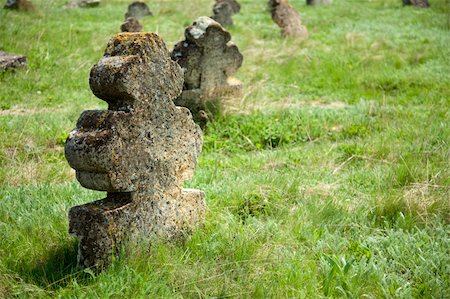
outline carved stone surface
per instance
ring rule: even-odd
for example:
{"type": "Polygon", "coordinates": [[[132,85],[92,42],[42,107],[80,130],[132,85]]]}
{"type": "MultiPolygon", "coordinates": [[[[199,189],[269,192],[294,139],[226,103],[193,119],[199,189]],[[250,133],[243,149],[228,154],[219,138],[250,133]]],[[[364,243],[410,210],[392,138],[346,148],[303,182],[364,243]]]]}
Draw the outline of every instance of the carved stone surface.
{"type": "Polygon", "coordinates": [[[5,70],[18,68],[26,66],[26,56],[14,54],[7,53],[2,51],[0,51],[0,71],[5,70]]]}
{"type": "Polygon", "coordinates": [[[332,0],[306,0],[307,5],[327,5],[332,4],[332,0]]]}
{"type": "Polygon", "coordinates": [[[301,24],[300,16],[296,10],[289,4],[288,0],[269,0],[269,8],[272,16],[273,21],[281,28],[281,32],[284,37],[290,36],[303,39],[308,37],[308,33],[306,27],[301,24]]]}
{"type": "Polygon", "coordinates": [[[135,1],[128,6],[128,10],[125,14],[125,19],[132,17],[139,19],[146,16],[151,16],[152,14],[148,7],[144,2],[140,1],[135,1]]]}
{"type": "Polygon", "coordinates": [[[28,11],[34,10],[34,6],[32,4],[29,0],[6,0],[4,7],[6,9],[16,9],[28,11]]]}
{"type": "Polygon", "coordinates": [[[406,5],[411,5],[422,8],[426,8],[430,6],[429,5],[428,0],[403,0],[403,4],[406,5]]]}
{"type": "Polygon", "coordinates": [[[137,32],[141,31],[143,27],[137,19],[133,17],[130,17],[125,20],[125,21],[121,26],[121,31],[124,32],[137,32]]]}
{"type": "Polygon", "coordinates": [[[79,238],[78,264],[85,267],[107,265],[118,248],[125,241],[156,236],[168,240],[182,238],[192,230],[203,217],[205,208],[204,193],[198,190],[183,190],[183,182],[192,177],[202,145],[201,129],[194,123],[188,108],[174,106],[173,99],[180,94],[183,84],[182,69],[172,60],[162,39],[152,33],[121,33],[114,36],[108,44],[104,56],[91,70],[90,87],[95,95],[109,104],[108,109],[104,111],[92,110],[83,112],[75,128],[66,140],[65,153],[70,166],[75,169],[78,181],[86,188],[108,192],[105,199],[72,208],[69,213],[69,232],[79,238]]]}
{"type": "Polygon", "coordinates": [[[210,112],[209,105],[215,105],[215,101],[222,96],[232,96],[240,93],[242,86],[240,82],[231,77],[238,69],[242,65],[243,57],[236,45],[230,41],[231,37],[230,33],[223,28],[220,24],[208,17],[200,17],[190,26],[185,29],[185,40],[176,44],[171,54],[172,59],[177,62],[184,69],[184,85],[182,95],[175,100],[176,104],[182,106],[187,107],[192,111],[195,121],[200,117],[201,110],[206,110],[210,112]]]}

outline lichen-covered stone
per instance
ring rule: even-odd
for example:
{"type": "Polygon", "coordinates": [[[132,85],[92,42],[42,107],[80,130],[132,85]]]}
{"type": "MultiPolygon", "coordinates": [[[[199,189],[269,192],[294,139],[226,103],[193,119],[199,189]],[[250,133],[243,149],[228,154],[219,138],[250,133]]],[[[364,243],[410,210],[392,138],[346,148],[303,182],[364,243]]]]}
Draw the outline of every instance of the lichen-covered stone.
{"type": "Polygon", "coordinates": [[[290,36],[292,37],[304,39],[308,37],[308,32],[305,26],[302,25],[298,12],[289,4],[288,0],[269,0],[269,9],[271,13],[273,21],[281,28],[281,34],[285,37],[290,36]]]}
{"type": "Polygon", "coordinates": [[[142,29],[143,28],[139,21],[135,18],[134,17],[130,17],[125,20],[125,21],[121,26],[121,31],[124,32],[140,32],[142,29]]]}
{"type": "Polygon", "coordinates": [[[170,240],[179,238],[190,232],[203,216],[205,207],[203,192],[196,190],[183,190],[183,182],[192,177],[202,145],[201,130],[194,122],[188,108],[174,106],[173,100],[181,93],[183,82],[182,70],[171,60],[165,44],[155,33],[122,33],[114,36],[108,44],[104,56],[91,70],[90,87],[95,95],[109,104],[107,111],[96,110],[84,111],[78,121],[76,128],[70,133],[65,146],[66,157],[71,167],[75,169],[78,181],[86,188],[109,192],[105,199],[73,208],[69,212],[70,232],[80,239],[78,263],[84,267],[107,265],[120,244],[127,240],[155,236],[170,240]]]}
{"type": "Polygon", "coordinates": [[[148,6],[144,2],[140,1],[135,1],[128,6],[128,10],[125,14],[125,19],[132,17],[139,19],[146,16],[151,16],[152,14],[148,6]]]}
{"type": "Polygon", "coordinates": [[[26,66],[26,56],[14,54],[7,53],[2,51],[0,51],[0,71],[4,70],[20,68],[26,66]]]}
{"type": "Polygon", "coordinates": [[[426,8],[429,7],[429,3],[428,0],[403,0],[403,4],[406,5],[411,5],[422,8],[426,8]]]}
{"type": "Polygon", "coordinates": [[[210,112],[209,105],[217,103],[218,98],[226,96],[231,96],[239,94],[242,88],[241,83],[232,77],[243,63],[243,57],[236,45],[230,41],[231,37],[230,33],[224,29],[221,25],[212,19],[207,17],[200,17],[190,26],[185,29],[185,40],[176,44],[171,54],[172,59],[177,62],[184,69],[184,80],[183,93],[175,101],[177,105],[183,106],[189,108],[197,121],[200,116],[198,113],[210,112]]]}

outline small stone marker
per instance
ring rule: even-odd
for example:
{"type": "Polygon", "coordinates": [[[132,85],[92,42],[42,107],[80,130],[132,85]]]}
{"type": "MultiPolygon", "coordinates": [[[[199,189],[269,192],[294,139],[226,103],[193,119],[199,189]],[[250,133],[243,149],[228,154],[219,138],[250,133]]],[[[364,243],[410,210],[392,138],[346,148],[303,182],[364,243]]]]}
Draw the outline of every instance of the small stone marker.
{"type": "Polygon", "coordinates": [[[184,85],[182,94],[174,101],[177,105],[189,108],[193,114],[194,119],[198,122],[205,118],[205,111],[208,113],[217,108],[217,101],[219,97],[238,95],[241,91],[242,87],[241,83],[232,77],[240,67],[243,61],[243,57],[236,45],[230,41],[231,37],[230,33],[223,28],[220,24],[210,18],[204,16],[199,18],[190,26],[185,29],[185,40],[176,44],[171,54],[172,59],[177,62],[184,69],[184,85]]]}
{"type": "Polygon", "coordinates": [[[278,25],[281,29],[282,36],[286,37],[289,36],[304,39],[308,37],[308,33],[306,27],[301,24],[300,17],[297,11],[289,4],[288,0],[269,0],[269,6],[272,16],[273,21],[278,25]]]}
{"type": "Polygon", "coordinates": [[[140,1],[135,1],[128,6],[128,10],[125,14],[125,19],[132,17],[139,19],[146,16],[151,16],[152,14],[148,7],[144,2],[140,1]]]}
{"type": "Polygon", "coordinates": [[[429,6],[428,0],[403,0],[403,5],[411,5],[422,8],[428,8],[429,6]]]}
{"type": "Polygon", "coordinates": [[[192,177],[202,145],[201,129],[194,123],[188,108],[174,106],[173,99],[182,91],[183,79],[181,68],[172,60],[162,39],[153,33],[121,33],[114,36],[108,44],[103,58],[91,68],[90,87],[95,95],[109,104],[107,111],[89,110],[82,113],[75,128],[66,140],[65,155],[71,167],[75,169],[78,181],[86,188],[108,192],[107,198],[71,208],[69,212],[69,232],[79,238],[78,264],[83,267],[106,266],[121,244],[128,240],[137,241],[143,238],[159,237],[169,241],[184,238],[203,218],[205,209],[204,192],[197,190],[183,189],[183,182],[192,177]]]}
{"type": "Polygon", "coordinates": [[[233,12],[231,6],[228,2],[223,1],[216,3],[213,7],[213,14],[214,14],[211,18],[222,25],[223,26],[229,26],[233,25],[233,21],[232,18],[233,12]]]}
{"type": "Polygon", "coordinates": [[[306,4],[309,5],[327,5],[332,4],[332,0],[306,0],[306,4]]]}
{"type": "Polygon", "coordinates": [[[141,31],[143,27],[137,19],[133,17],[130,17],[125,20],[125,21],[121,26],[121,31],[124,32],[137,32],[141,31]]]}
{"type": "Polygon", "coordinates": [[[6,0],[6,2],[4,6],[5,9],[16,9],[28,11],[34,10],[34,7],[30,1],[26,0],[6,0]]]}
{"type": "Polygon", "coordinates": [[[100,5],[101,1],[99,0],[71,0],[66,4],[66,8],[72,8],[85,7],[87,8],[92,7],[96,7],[100,5]]]}
{"type": "Polygon", "coordinates": [[[2,51],[0,51],[0,71],[19,68],[22,67],[26,66],[26,56],[14,54],[7,53],[2,51]]]}
{"type": "Polygon", "coordinates": [[[223,26],[229,26],[233,25],[232,16],[232,15],[237,14],[240,10],[241,7],[239,3],[235,0],[216,0],[215,4],[213,7],[213,14],[214,14],[211,18],[222,25],[223,26]]]}

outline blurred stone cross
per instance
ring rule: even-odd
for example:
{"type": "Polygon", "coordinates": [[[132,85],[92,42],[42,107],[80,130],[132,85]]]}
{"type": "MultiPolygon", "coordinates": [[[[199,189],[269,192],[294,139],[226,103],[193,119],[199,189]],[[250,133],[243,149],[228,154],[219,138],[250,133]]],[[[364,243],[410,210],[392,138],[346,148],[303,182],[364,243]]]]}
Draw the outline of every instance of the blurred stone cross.
{"type": "Polygon", "coordinates": [[[121,33],[114,36],[108,44],[103,58],[93,66],[90,76],[90,87],[95,95],[108,103],[108,110],[89,110],[82,113],[74,130],[70,133],[65,146],[65,153],[70,166],[76,170],[76,176],[81,185],[87,188],[107,192],[107,198],[71,208],[69,212],[69,232],[79,238],[78,264],[83,267],[104,266],[110,263],[111,259],[125,241],[156,237],[171,240],[183,238],[203,219],[205,207],[204,194],[201,190],[183,189],[183,182],[192,177],[202,145],[201,129],[194,123],[188,109],[175,106],[173,100],[182,91],[183,79],[181,68],[171,60],[163,40],[154,33],[121,33]]]}
{"type": "Polygon", "coordinates": [[[172,59],[177,62],[184,69],[184,82],[183,93],[174,101],[177,105],[189,108],[193,114],[194,119],[198,120],[199,116],[203,110],[210,110],[215,104],[220,105],[214,101],[225,96],[233,96],[237,95],[241,92],[242,86],[240,82],[232,77],[243,63],[243,57],[236,45],[230,41],[231,37],[230,33],[223,28],[219,23],[208,17],[202,17],[199,18],[190,26],[185,29],[185,40],[176,44],[171,54],[172,59]]]}

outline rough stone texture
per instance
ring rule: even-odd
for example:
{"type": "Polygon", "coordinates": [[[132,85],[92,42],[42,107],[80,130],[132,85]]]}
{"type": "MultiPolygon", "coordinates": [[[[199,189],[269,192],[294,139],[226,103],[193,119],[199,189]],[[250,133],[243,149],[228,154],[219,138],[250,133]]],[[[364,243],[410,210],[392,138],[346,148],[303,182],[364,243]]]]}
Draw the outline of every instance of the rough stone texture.
{"type": "Polygon", "coordinates": [[[233,25],[232,16],[233,15],[239,13],[241,7],[239,3],[235,0],[216,0],[215,4],[213,7],[213,14],[214,14],[211,18],[222,25],[223,26],[229,26],[233,25]]]}
{"type": "Polygon", "coordinates": [[[233,14],[236,14],[240,12],[241,6],[236,0],[216,0],[216,4],[223,3],[228,3],[230,6],[233,14]]]}
{"type": "Polygon", "coordinates": [[[99,0],[71,0],[66,4],[66,8],[70,8],[87,7],[97,7],[102,2],[99,0]]]}
{"type": "Polygon", "coordinates": [[[411,5],[422,8],[426,8],[430,6],[429,5],[428,0],[403,0],[403,4],[406,5],[411,5]]]}
{"type": "Polygon", "coordinates": [[[69,232],[79,238],[78,264],[83,267],[106,266],[120,245],[129,240],[137,240],[154,236],[169,240],[179,239],[188,234],[201,220],[205,211],[204,193],[198,190],[183,189],[183,182],[192,177],[202,145],[201,129],[194,123],[188,108],[174,106],[173,99],[180,94],[183,84],[182,70],[170,57],[164,42],[154,33],[119,33],[108,42],[104,57],[91,69],[90,86],[95,95],[109,104],[107,111],[89,110],[82,113],[75,128],[66,140],[65,153],[70,166],[75,169],[78,181],[86,188],[108,192],[105,199],[72,208],[69,213],[69,232]]]}
{"type": "Polygon", "coordinates": [[[223,26],[229,26],[233,25],[232,15],[234,14],[231,5],[227,2],[223,1],[215,4],[213,8],[213,14],[214,14],[211,18],[222,25],[223,26]]]}
{"type": "Polygon", "coordinates": [[[309,5],[327,5],[332,4],[332,0],[306,0],[306,4],[309,5]]]}
{"type": "Polygon", "coordinates": [[[130,17],[125,20],[125,21],[121,26],[121,31],[124,32],[137,32],[141,31],[143,27],[137,19],[133,17],[130,17]]]}
{"type": "Polygon", "coordinates": [[[301,24],[300,17],[297,11],[289,4],[288,0],[269,0],[269,8],[272,15],[273,21],[281,28],[281,32],[284,37],[290,36],[293,37],[304,39],[308,37],[308,33],[306,27],[301,24]]]}
{"type": "Polygon", "coordinates": [[[34,7],[30,1],[26,0],[6,0],[6,2],[4,6],[5,9],[17,9],[21,10],[30,11],[34,10],[34,7]]]}
{"type": "Polygon", "coordinates": [[[148,7],[144,2],[140,1],[135,1],[128,6],[128,10],[125,14],[125,19],[132,17],[139,19],[146,16],[151,16],[152,14],[148,7]]]}
{"type": "Polygon", "coordinates": [[[18,68],[26,66],[26,56],[14,54],[10,54],[2,51],[0,51],[0,71],[5,70],[18,68]]]}
{"type": "Polygon", "coordinates": [[[243,57],[236,45],[230,41],[231,37],[230,33],[223,28],[220,24],[208,17],[200,17],[190,26],[185,29],[185,40],[176,44],[171,54],[172,59],[176,61],[184,69],[184,80],[183,93],[174,101],[177,105],[189,108],[193,114],[194,118],[197,122],[202,119],[206,119],[201,115],[208,114],[217,107],[219,97],[238,95],[241,92],[242,86],[240,82],[231,77],[238,69],[242,65],[243,57]]]}

